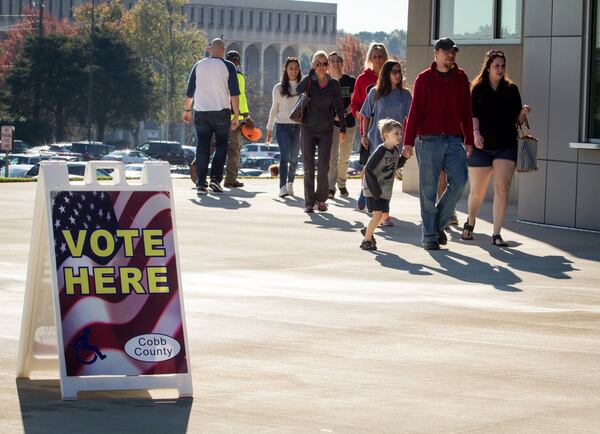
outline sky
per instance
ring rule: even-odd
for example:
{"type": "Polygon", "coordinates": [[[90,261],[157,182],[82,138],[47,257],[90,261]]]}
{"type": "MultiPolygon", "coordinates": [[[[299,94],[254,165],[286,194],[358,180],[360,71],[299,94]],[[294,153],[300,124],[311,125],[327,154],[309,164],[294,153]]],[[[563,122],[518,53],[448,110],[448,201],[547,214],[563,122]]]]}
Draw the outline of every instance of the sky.
{"type": "Polygon", "coordinates": [[[361,0],[307,0],[310,1],[318,1],[328,3],[337,3],[337,28],[350,33],[357,33],[361,31],[371,31],[369,32],[382,31],[389,32],[396,29],[402,29],[406,30],[407,26],[408,6],[408,0],[373,0],[369,1],[361,0]],[[377,6],[375,7],[364,7],[369,3],[377,6]]]}

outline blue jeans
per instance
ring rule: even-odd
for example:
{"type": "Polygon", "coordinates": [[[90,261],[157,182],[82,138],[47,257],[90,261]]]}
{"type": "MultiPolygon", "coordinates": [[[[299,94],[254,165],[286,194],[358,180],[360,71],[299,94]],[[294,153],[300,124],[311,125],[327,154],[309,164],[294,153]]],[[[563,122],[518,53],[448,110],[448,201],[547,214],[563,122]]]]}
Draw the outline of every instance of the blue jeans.
{"type": "Polygon", "coordinates": [[[212,163],[210,176],[212,181],[219,183],[222,181],[224,168],[229,140],[229,134],[231,122],[229,109],[225,109],[220,111],[208,111],[195,113],[194,121],[198,139],[196,153],[196,168],[198,176],[198,186],[207,186],[208,167],[210,156],[210,143],[214,132],[216,148],[212,163]]]}
{"type": "Polygon", "coordinates": [[[286,185],[286,181],[292,183],[295,178],[295,173],[297,169],[300,143],[300,124],[285,124],[275,123],[275,131],[276,139],[280,149],[280,157],[279,170],[280,188],[286,185]]]}
{"type": "Polygon", "coordinates": [[[415,147],[419,170],[420,203],[422,222],[422,243],[438,241],[438,231],[443,231],[448,223],[455,208],[464,190],[468,177],[466,152],[463,146],[461,137],[455,136],[443,136],[421,136],[416,140],[415,147]],[[447,173],[448,186],[436,205],[438,182],[441,170],[447,173]]]}

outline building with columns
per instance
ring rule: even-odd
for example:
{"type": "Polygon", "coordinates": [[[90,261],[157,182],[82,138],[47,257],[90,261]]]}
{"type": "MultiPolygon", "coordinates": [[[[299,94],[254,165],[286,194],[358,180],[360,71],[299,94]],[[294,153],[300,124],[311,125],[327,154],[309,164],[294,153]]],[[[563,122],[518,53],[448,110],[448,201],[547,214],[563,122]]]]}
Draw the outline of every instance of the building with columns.
{"type": "Polygon", "coordinates": [[[209,40],[219,37],[225,40],[227,50],[236,50],[241,54],[243,69],[246,75],[256,80],[259,89],[266,92],[270,91],[279,78],[281,67],[287,57],[292,56],[299,57],[303,51],[330,50],[335,47],[337,27],[336,19],[337,5],[333,3],[326,3],[286,0],[214,0],[209,3],[193,0],[183,10],[190,22],[194,22],[205,31],[209,40]]]}

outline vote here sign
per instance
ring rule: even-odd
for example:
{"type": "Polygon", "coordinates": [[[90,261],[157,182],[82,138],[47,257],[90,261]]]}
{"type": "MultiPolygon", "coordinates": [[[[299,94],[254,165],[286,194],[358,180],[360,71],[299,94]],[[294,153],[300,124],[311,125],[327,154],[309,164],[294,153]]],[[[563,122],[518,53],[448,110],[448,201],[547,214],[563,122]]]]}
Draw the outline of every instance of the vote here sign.
{"type": "Polygon", "coordinates": [[[188,367],[173,232],[170,195],[169,191],[52,191],[50,195],[56,272],[64,353],[67,376],[120,375],[146,375],[188,373],[188,367]]]}

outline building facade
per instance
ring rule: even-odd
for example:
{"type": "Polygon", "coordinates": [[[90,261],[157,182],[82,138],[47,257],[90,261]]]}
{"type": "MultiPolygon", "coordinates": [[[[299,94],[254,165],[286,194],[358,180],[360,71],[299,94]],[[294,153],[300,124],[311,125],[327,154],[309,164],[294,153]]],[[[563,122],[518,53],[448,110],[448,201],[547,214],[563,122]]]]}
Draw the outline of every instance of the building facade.
{"type": "MultiPolygon", "coordinates": [[[[407,79],[412,84],[418,72],[429,66],[433,60],[433,44],[438,37],[451,36],[461,48],[456,62],[472,78],[478,73],[485,53],[492,48],[502,50],[507,55],[507,71],[520,88],[523,101],[533,109],[529,116],[532,131],[539,139],[538,172],[517,175],[513,187],[512,198],[517,201],[519,218],[526,221],[583,229],[600,230],[600,204],[595,195],[600,176],[600,14],[599,0],[410,0],[408,24],[407,79]]],[[[403,190],[415,192],[418,188],[418,171],[413,160],[404,175],[403,190]]]]}
{"type": "MultiPolygon", "coordinates": [[[[259,90],[269,92],[279,79],[281,67],[288,55],[298,57],[303,51],[330,50],[335,47],[337,28],[337,4],[287,0],[211,0],[207,2],[192,0],[182,9],[189,21],[204,30],[209,40],[219,37],[225,40],[227,49],[240,51],[244,73],[255,81],[259,90]]],[[[26,6],[36,4],[31,0],[0,0],[0,27],[6,28],[20,19],[26,6]]],[[[72,9],[86,2],[83,0],[43,0],[47,12],[58,18],[73,19],[72,9]]],[[[136,0],[123,0],[124,7],[131,9],[135,4],[136,0]]]]}

